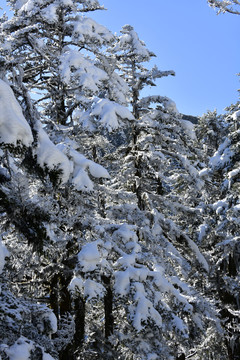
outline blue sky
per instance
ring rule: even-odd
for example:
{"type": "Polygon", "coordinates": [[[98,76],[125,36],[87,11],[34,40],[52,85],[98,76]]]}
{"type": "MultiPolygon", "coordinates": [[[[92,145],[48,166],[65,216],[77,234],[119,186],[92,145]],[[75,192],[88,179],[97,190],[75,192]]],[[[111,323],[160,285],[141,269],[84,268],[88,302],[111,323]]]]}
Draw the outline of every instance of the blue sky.
{"type": "Polygon", "coordinates": [[[240,72],[240,55],[239,38],[240,16],[226,14],[216,15],[213,9],[209,7],[206,0],[104,0],[100,1],[108,10],[91,13],[88,15],[118,34],[122,26],[126,24],[132,25],[139,35],[140,39],[144,40],[148,48],[154,52],[157,56],[153,61],[152,65],[156,64],[161,70],[172,70],[176,71],[176,77],[169,77],[158,80],[157,87],[147,89],[144,95],[157,94],[169,97],[176,102],[179,111],[186,114],[201,115],[207,111],[217,109],[218,113],[222,113],[224,108],[240,99],[237,91],[240,87],[239,82],[240,78],[236,74],[240,72]]]}
{"type": "Polygon", "coordinates": [[[207,111],[217,109],[218,113],[222,113],[224,108],[240,99],[237,91],[240,87],[238,74],[240,70],[240,51],[239,42],[240,16],[227,14],[216,15],[215,11],[209,7],[206,0],[123,0],[119,1],[113,0],[103,0],[102,2],[108,10],[99,12],[93,17],[114,32],[118,33],[122,26],[126,24],[132,25],[150,50],[158,56],[153,61],[162,70],[172,70],[176,71],[176,77],[169,77],[158,80],[157,87],[148,90],[146,94],[157,94],[170,97],[176,102],[179,111],[186,114],[201,115],[207,111]]]}

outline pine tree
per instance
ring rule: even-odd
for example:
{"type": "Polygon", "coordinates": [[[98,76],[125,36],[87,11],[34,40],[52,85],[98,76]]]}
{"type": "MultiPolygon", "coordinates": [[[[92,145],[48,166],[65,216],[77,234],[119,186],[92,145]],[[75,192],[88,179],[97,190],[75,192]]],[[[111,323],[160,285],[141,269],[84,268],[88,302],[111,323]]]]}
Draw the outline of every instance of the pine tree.
{"type": "Polygon", "coordinates": [[[155,79],[170,75],[174,76],[175,75],[174,71],[161,71],[155,66],[150,70],[144,67],[143,63],[150,61],[152,57],[156,56],[154,53],[147,49],[143,41],[140,40],[133,27],[129,25],[125,25],[122,29],[118,40],[109,51],[114,54],[117,60],[119,69],[123,77],[129,85],[130,93],[129,92],[133,115],[135,119],[139,119],[139,104],[141,90],[147,85],[156,86],[155,79]]]}
{"type": "Polygon", "coordinates": [[[85,107],[90,97],[97,94],[107,79],[107,74],[96,65],[96,57],[101,47],[111,42],[113,35],[104,27],[98,24],[93,20],[85,16],[86,13],[102,8],[97,1],[58,1],[50,1],[38,2],[30,1],[21,3],[15,0],[10,2],[15,12],[15,16],[10,20],[4,23],[3,30],[5,36],[2,49],[6,56],[7,63],[11,63],[24,85],[32,92],[37,93],[34,97],[35,103],[43,109],[43,115],[55,123],[65,125],[72,119],[73,113],[77,107],[85,107]]]}
{"type": "Polygon", "coordinates": [[[204,158],[208,161],[211,156],[216,152],[221,142],[221,140],[224,136],[226,132],[226,123],[224,120],[222,115],[217,115],[216,111],[209,111],[201,117],[198,122],[196,126],[196,133],[198,140],[202,142],[201,146],[204,151],[204,158]]]}
{"type": "MultiPolygon", "coordinates": [[[[186,309],[183,303],[176,308],[172,305],[183,301],[182,294],[184,287],[180,279],[190,277],[189,286],[193,285],[194,291],[202,290],[205,282],[202,270],[196,273],[196,268],[200,264],[204,271],[208,271],[208,265],[198,247],[190,237],[187,228],[186,214],[194,219],[199,212],[198,206],[200,201],[197,197],[202,190],[204,183],[200,178],[196,167],[198,163],[196,154],[194,154],[192,141],[184,132],[179,115],[176,110],[175,105],[170,99],[160,96],[141,99],[138,93],[137,105],[138,109],[138,118],[118,124],[116,128],[106,127],[106,131],[100,134],[110,141],[103,143],[111,149],[112,155],[107,150],[102,157],[103,164],[111,170],[110,188],[105,188],[105,199],[101,203],[102,210],[96,226],[91,227],[91,232],[96,240],[83,247],[79,254],[76,275],[71,284],[72,293],[81,292],[92,305],[89,316],[97,319],[96,312],[103,314],[103,308],[99,304],[94,312],[94,306],[97,300],[108,301],[108,317],[105,312],[107,327],[104,334],[112,333],[110,340],[114,344],[121,344],[123,358],[140,355],[171,358],[174,352],[173,348],[179,346],[179,356],[182,352],[191,354],[195,351],[200,354],[207,350],[209,354],[217,355],[217,350],[212,343],[211,336],[205,343],[205,348],[198,345],[195,336],[200,336],[200,332],[191,333],[191,328],[200,317],[203,321],[202,326],[210,332],[211,326],[215,327],[219,323],[213,309],[206,298],[204,305],[212,314],[215,321],[210,325],[197,304],[195,309],[189,308],[189,322],[182,321],[186,309]],[[122,131],[126,142],[114,143],[115,133],[119,138],[122,131]],[[183,274],[178,267],[179,263],[172,258],[172,251],[184,266],[183,274]],[[177,196],[177,190],[182,186],[176,182],[184,175],[181,196],[177,196]],[[156,298],[158,291],[166,292],[166,297],[158,302],[156,298]],[[191,194],[195,202],[190,208],[189,201],[184,200],[191,194]],[[149,282],[152,276],[158,277],[152,289],[149,282]],[[172,341],[162,330],[167,329],[173,336],[172,341]],[[194,165],[187,157],[194,155],[196,160],[194,165]],[[195,340],[188,342],[189,331],[195,340]],[[153,341],[162,336],[162,342],[153,341]],[[189,194],[185,189],[187,183],[189,194]],[[157,107],[150,105],[157,103],[157,107]],[[172,268],[168,262],[170,258],[172,268]]],[[[85,124],[93,134],[89,141],[99,142],[99,132],[91,125],[95,119],[87,118],[85,124]]],[[[134,84],[132,76],[130,88],[138,85],[137,75],[134,84]]],[[[106,348],[98,344],[98,352],[106,348]]],[[[212,333],[214,339],[220,333],[212,333]]],[[[146,71],[145,83],[149,82],[146,71]]],[[[126,81],[130,77],[125,74],[126,81]]]]}
{"type": "MultiPolygon", "coordinates": [[[[225,347],[219,352],[216,339],[222,339],[222,328],[210,292],[205,291],[209,284],[205,277],[209,270],[208,263],[192,236],[200,220],[196,219],[205,183],[199,176],[200,165],[193,147],[193,141],[185,132],[174,103],[164,96],[141,98],[140,92],[146,84],[153,86],[158,77],[173,75],[172,71],[162,72],[155,67],[150,71],[142,65],[152,57],[131,26],[124,26],[121,35],[107,55],[102,47],[110,46],[115,37],[107,30],[82,14],[102,8],[96,0],[29,1],[10,1],[16,12],[13,18],[2,22],[1,54],[4,58],[0,84],[1,124],[1,171],[0,184],[3,242],[11,254],[4,267],[5,288],[1,295],[3,300],[11,304],[11,298],[16,295],[13,328],[9,319],[11,305],[2,309],[8,335],[2,341],[1,352],[8,358],[22,346],[28,355],[37,358],[48,352],[56,359],[122,359],[155,358],[168,359],[206,356],[221,360],[226,358],[225,347]],[[21,319],[19,315],[21,307],[26,322],[20,335],[21,319]],[[193,230],[188,229],[188,216],[193,230]],[[126,107],[132,105],[132,112],[126,107]],[[7,103],[3,94],[9,98],[7,103]]],[[[0,250],[1,267],[6,253],[0,250]]]]}
{"type": "MultiPolygon", "coordinates": [[[[72,274],[74,266],[74,234],[70,233],[84,211],[78,212],[74,201],[74,211],[68,197],[69,192],[64,184],[69,181],[77,191],[90,191],[94,188],[90,177],[104,177],[109,176],[106,170],[77,152],[74,148],[76,145],[60,131],[52,133],[52,140],[56,142],[65,141],[65,145],[61,144],[57,147],[50,139],[40,123],[40,117],[48,118],[53,124],[61,122],[66,124],[68,115],[63,113],[59,106],[63,97],[63,82],[60,76],[60,69],[64,62],[59,60],[62,48],[58,49],[59,39],[49,37],[50,28],[55,28],[56,34],[60,36],[59,28],[55,18],[55,26],[48,16],[49,7],[46,11],[47,4],[38,8],[32,7],[29,2],[24,9],[24,3],[16,12],[16,17],[9,21],[3,21],[3,32],[6,36],[2,43],[2,53],[4,57],[4,67],[2,73],[5,81],[1,81],[1,143],[3,150],[1,154],[3,163],[2,171],[4,184],[1,188],[1,205],[21,242],[22,235],[30,245],[28,254],[36,250],[41,253],[35,258],[37,262],[33,266],[32,276],[36,279],[35,286],[28,288],[21,287],[20,293],[27,293],[34,298],[44,300],[49,296],[49,305],[54,310],[59,322],[58,332],[54,341],[55,351],[60,352],[62,357],[70,358],[71,353],[67,354],[66,350],[73,337],[75,342],[73,320],[73,309],[67,286],[70,281],[69,274],[72,274]],[[41,106],[44,110],[49,106],[45,104],[38,107],[39,100],[31,99],[29,91],[37,89],[39,93],[55,110],[49,114],[45,112],[40,115],[41,106]],[[11,90],[6,81],[10,82],[22,106],[22,111],[11,90]],[[13,31],[13,41],[6,46],[6,41],[9,31],[13,31]],[[30,179],[26,184],[20,176],[21,171],[30,179]],[[39,25],[28,25],[33,17],[29,17],[30,13],[36,16],[34,22],[39,25]],[[66,256],[73,257],[73,264],[66,262],[66,256]],[[43,281],[43,273],[48,277],[48,281],[43,281]],[[62,116],[66,116],[65,121],[57,119],[62,116]],[[45,54],[52,51],[51,59],[45,54]],[[16,151],[22,151],[17,158],[16,151]],[[33,192],[35,199],[28,195],[33,192]],[[66,245],[69,249],[65,257],[66,245]],[[58,91],[60,96],[52,95],[58,91]],[[6,103],[4,96],[9,98],[6,103]],[[38,39],[42,35],[45,39],[38,39]],[[60,240],[57,245],[53,243],[60,240]],[[75,216],[70,219],[70,214],[75,216]]],[[[15,273],[20,260],[26,250],[16,252],[9,241],[8,232],[4,239],[12,253],[9,265],[11,278],[15,273]]],[[[90,75],[91,71],[98,71],[103,75],[103,71],[94,67],[93,62],[82,56],[77,58],[77,62],[83,59],[86,76],[90,76],[90,85],[96,89],[99,77],[94,74],[90,75]]],[[[100,7],[97,2],[78,2],[82,7],[81,11],[93,10],[100,7]]],[[[23,284],[29,280],[29,273],[23,268],[18,273],[18,283],[23,284]]],[[[98,41],[92,41],[92,48],[96,49],[102,38],[94,29],[98,41]]],[[[51,5],[52,12],[61,12],[57,5],[61,7],[60,3],[51,5]]],[[[65,72],[70,71],[71,65],[66,58],[65,72]]],[[[98,30],[102,33],[107,29],[99,26],[98,30]]],[[[84,206],[88,207],[89,201],[86,197],[84,206]]],[[[80,83],[79,91],[85,87],[80,83]]],[[[80,40],[87,46],[87,40],[80,40]]],[[[83,198],[80,194],[75,200],[83,198]]],[[[90,34],[87,29],[86,38],[90,34]]],[[[69,14],[69,7],[65,11],[69,14]]],[[[65,31],[61,36],[66,36],[65,31]]]]}
{"type": "Polygon", "coordinates": [[[203,238],[204,243],[208,244],[207,248],[211,255],[212,269],[211,273],[213,288],[215,291],[215,297],[219,302],[218,306],[219,310],[225,330],[225,340],[228,352],[228,359],[238,359],[239,355],[239,335],[237,329],[239,326],[239,294],[238,290],[239,276],[239,222],[237,217],[239,198],[238,194],[239,154],[238,146],[239,147],[238,125],[239,109],[231,110],[225,117],[227,133],[223,142],[210,159],[207,173],[212,184],[211,198],[206,206],[207,211],[205,220],[206,232],[203,238]]]}
{"type": "MultiPolygon", "coordinates": [[[[239,333],[239,294],[238,288],[239,284],[239,242],[238,238],[239,228],[239,223],[237,218],[239,201],[238,190],[239,134],[238,124],[239,118],[239,101],[236,105],[232,105],[227,109],[227,114],[222,117],[221,123],[222,131],[221,130],[222,137],[218,147],[209,159],[208,166],[204,171],[209,187],[209,199],[205,206],[205,222],[202,228],[202,240],[208,250],[212,268],[210,279],[212,287],[222,321],[223,327],[225,331],[225,345],[227,349],[227,355],[228,359],[239,359],[240,346],[239,333]]],[[[208,1],[211,7],[218,9],[218,13],[224,12],[240,15],[239,1],[208,1]]],[[[212,133],[215,138],[218,136],[217,131],[212,133]]]]}

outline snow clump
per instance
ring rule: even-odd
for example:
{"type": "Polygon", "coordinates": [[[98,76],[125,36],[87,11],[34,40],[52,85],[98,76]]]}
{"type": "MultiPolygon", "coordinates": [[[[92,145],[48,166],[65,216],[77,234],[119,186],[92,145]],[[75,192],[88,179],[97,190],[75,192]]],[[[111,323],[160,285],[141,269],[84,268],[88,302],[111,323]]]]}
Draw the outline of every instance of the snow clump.
{"type": "Polygon", "coordinates": [[[16,146],[19,141],[24,145],[28,147],[32,144],[33,140],[31,129],[29,125],[23,115],[22,110],[14,95],[13,91],[7,83],[0,79],[0,106],[1,110],[0,115],[0,143],[11,144],[16,146]]]}

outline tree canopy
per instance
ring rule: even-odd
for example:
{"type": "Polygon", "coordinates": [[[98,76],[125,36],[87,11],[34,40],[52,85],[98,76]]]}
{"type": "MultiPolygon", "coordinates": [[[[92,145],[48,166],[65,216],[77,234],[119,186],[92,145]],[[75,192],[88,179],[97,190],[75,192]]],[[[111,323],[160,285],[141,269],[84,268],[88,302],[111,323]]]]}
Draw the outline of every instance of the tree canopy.
{"type": "MultiPolygon", "coordinates": [[[[149,63],[154,56],[131,25],[124,25],[118,36],[89,17],[93,12],[105,8],[96,0],[8,0],[15,14],[9,20],[5,15],[0,21],[0,211],[1,215],[0,260],[0,360],[75,360],[79,359],[166,360],[192,359],[239,360],[239,222],[238,218],[239,204],[239,104],[232,105],[224,116],[208,112],[195,124],[182,118],[173,100],[161,94],[142,96],[142,90],[168,76],[175,76],[174,70],[160,70],[156,65],[150,68],[149,63]]],[[[220,3],[230,6],[230,2],[210,2],[210,6],[220,7],[220,3]]]]}

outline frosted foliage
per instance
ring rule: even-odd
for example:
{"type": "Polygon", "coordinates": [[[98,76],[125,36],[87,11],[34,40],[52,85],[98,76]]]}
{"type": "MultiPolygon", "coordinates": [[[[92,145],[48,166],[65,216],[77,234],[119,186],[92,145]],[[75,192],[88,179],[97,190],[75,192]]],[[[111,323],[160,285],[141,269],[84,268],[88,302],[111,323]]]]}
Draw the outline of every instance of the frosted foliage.
{"type": "Polygon", "coordinates": [[[127,107],[127,99],[129,91],[129,89],[126,81],[125,81],[116,73],[112,73],[110,78],[109,81],[109,86],[111,90],[111,99],[117,102],[122,105],[126,105],[127,107]]]}
{"type": "Polygon", "coordinates": [[[110,177],[108,172],[105,168],[98,164],[90,160],[86,159],[86,157],[78,152],[72,148],[69,149],[65,144],[59,144],[58,147],[60,149],[66,154],[67,154],[70,159],[73,166],[73,172],[71,176],[71,181],[75,188],[80,191],[84,191],[88,192],[93,190],[93,183],[89,177],[88,172],[95,178],[108,178],[110,177]]]}
{"type": "Polygon", "coordinates": [[[197,169],[193,166],[185,155],[181,155],[180,153],[177,153],[177,156],[182,163],[182,164],[187,171],[189,175],[194,181],[196,185],[197,189],[201,190],[204,186],[204,181],[199,178],[199,173],[197,169]]]}
{"type": "Polygon", "coordinates": [[[79,0],[79,2],[82,6],[84,10],[86,9],[90,10],[97,9],[102,9],[102,7],[100,5],[98,0],[79,0]]]}
{"type": "MultiPolygon", "coordinates": [[[[181,294],[179,290],[175,288],[173,284],[177,283],[173,277],[172,282],[169,281],[163,273],[161,268],[159,272],[159,269],[157,265],[154,270],[154,271],[149,272],[149,277],[150,275],[153,279],[154,284],[157,286],[162,293],[170,293],[175,296],[176,299],[181,303],[185,305],[185,309],[188,311],[192,312],[193,308],[188,302],[186,297],[181,294]]],[[[185,290],[189,291],[189,288],[185,290]]],[[[182,287],[182,283],[181,285],[180,289],[182,287]]]]}
{"type": "Polygon", "coordinates": [[[126,25],[122,28],[121,32],[124,34],[119,38],[119,42],[114,48],[115,51],[123,50],[126,51],[127,49],[127,54],[129,57],[134,56],[138,56],[138,58],[141,58],[141,61],[146,61],[150,60],[150,54],[143,41],[140,40],[137,34],[134,30],[130,25],[126,25]]]}
{"type": "Polygon", "coordinates": [[[9,356],[9,360],[30,360],[30,356],[31,350],[35,349],[34,348],[34,345],[32,341],[29,340],[22,336],[22,337],[19,338],[12,346],[5,350],[6,354],[9,356]]]}
{"type": "MultiPolygon", "coordinates": [[[[168,304],[163,299],[165,294],[170,294],[175,298],[175,302],[183,305],[184,309],[188,312],[193,312],[193,307],[189,303],[187,299],[179,290],[175,288],[174,284],[178,284],[179,288],[183,288],[183,284],[177,278],[167,279],[164,268],[156,263],[151,271],[147,265],[137,266],[139,255],[141,259],[141,247],[138,242],[138,238],[135,232],[135,227],[127,224],[122,224],[113,234],[114,242],[121,240],[125,249],[128,253],[121,252],[121,255],[114,265],[115,269],[114,276],[115,281],[113,288],[117,297],[133,296],[133,302],[128,310],[133,326],[137,331],[141,331],[146,325],[148,321],[153,322],[160,329],[163,321],[159,312],[156,307],[160,300],[162,305],[165,309],[171,310],[168,304]],[[157,294],[163,294],[159,298],[157,294]],[[153,292],[153,286],[155,290],[153,292]]],[[[176,316],[172,323],[174,328],[181,327],[182,334],[186,334],[186,325],[181,319],[176,316]]],[[[190,289],[185,287],[184,291],[190,294],[190,289]]]]}
{"type": "Polygon", "coordinates": [[[200,242],[204,239],[207,233],[208,227],[208,225],[206,224],[202,224],[199,226],[199,230],[198,241],[200,242]]]}
{"type": "Polygon", "coordinates": [[[1,240],[1,236],[0,239],[0,273],[1,275],[5,262],[5,258],[8,254],[8,252],[6,248],[2,243],[1,240]]]}
{"type": "Polygon", "coordinates": [[[98,91],[99,85],[100,87],[100,82],[107,79],[107,75],[105,72],[94,65],[93,61],[87,58],[77,51],[73,50],[67,50],[60,58],[60,68],[59,66],[61,76],[63,80],[66,84],[70,84],[72,80],[71,76],[74,71],[74,81],[77,81],[78,85],[82,87],[83,89],[88,90],[94,93],[94,92],[98,91]]]}
{"type": "Polygon", "coordinates": [[[42,128],[39,123],[38,136],[38,146],[34,151],[37,156],[37,161],[41,167],[47,166],[51,171],[57,168],[62,171],[61,178],[62,183],[66,183],[70,176],[72,169],[71,164],[69,160],[65,154],[57,148],[49,138],[46,132],[42,128]]]}
{"type": "MultiPolygon", "coordinates": [[[[133,325],[136,330],[140,331],[145,327],[147,318],[152,321],[159,327],[162,327],[162,319],[160,314],[155,307],[159,300],[157,297],[157,293],[166,294],[171,294],[175,297],[176,301],[182,304],[187,312],[193,312],[193,307],[188,302],[186,297],[181,294],[165,276],[162,272],[156,271],[150,271],[147,267],[137,268],[128,265],[127,269],[123,271],[115,271],[115,281],[114,290],[117,296],[125,297],[133,294],[134,303],[129,310],[133,325]],[[153,283],[156,290],[155,294],[156,300],[153,302],[150,297],[152,295],[146,291],[149,291],[148,284],[153,283]]],[[[167,304],[161,298],[162,305],[171,312],[171,310],[167,304]]],[[[186,326],[182,321],[182,329],[186,327],[186,326]]]]}
{"type": "Polygon", "coordinates": [[[58,327],[57,326],[57,319],[55,315],[52,310],[47,309],[42,316],[42,319],[44,319],[44,324],[47,321],[49,325],[50,329],[48,332],[52,334],[57,332],[58,327]]]}
{"type": "Polygon", "coordinates": [[[95,270],[97,266],[100,262],[101,257],[98,248],[98,241],[96,241],[87,244],[83,246],[82,250],[79,252],[78,256],[78,260],[83,272],[86,272],[95,270]]]}
{"type": "Polygon", "coordinates": [[[228,203],[227,199],[221,199],[223,200],[219,200],[212,204],[212,207],[214,211],[215,211],[217,215],[221,214],[221,213],[223,210],[228,208],[229,207],[229,203],[228,203]]]}
{"type": "Polygon", "coordinates": [[[75,188],[79,191],[84,191],[88,192],[93,191],[94,187],[93,183],[90,179],[86,171],[80,168],[74,175],[72,182],[75,188]]]}
{"type": "Polygon", "coordinates": [[[75,150],[62,143],[55,145],[49,138],[46,132],[42,128],[39,123],[38,140],[38,147],[34,150],[37,157],[37,161],[42,167],[47,166],[51,170],[57,169],[61,170],[60,178],[62,183],[69,181],[73,184],[76,190],[83,191],[93,191],[93,184],[88,175],[87,169],[93,177],[98,178],[108,178],[110,177],[106,169],[100,165],[90,160],[86,159],[83,155],[79,153],[75,150]]]}
{"type": "Polygon", "coordinates": [[[82,278],[75,276],[74,276],[71,281],[68,287],[69,291],[74,292],[76,291],[77,292],[81,291],[83,287],[83,282],[82,278]]]}
{"type": "MultiPolygon", "coordinates": [[[[23,336],[21,336],[12,346],[8,347],[6,347],[4,351],[8,357],[9,360],[28,360],[32,359],[32,352],[33,350],[34,352],[35,346],[34,342],[28,339],[23,336]]],[[[54,360],[54,358],[49,354],[44,352],[44,351],[41,347],[42,351],[42,360],[54,360]]]]}
{"type": "Polygon", "coordinates": [[[114,232],[115,236],[120,237],[124,243],[126,243],[131,240],[137,241],[137,236],[134,230],[134,226],[132,226],[127,224],[123,224],[119,226],[119,229],[114,232]]]}
{"type": "Polygon", "coordinates": [[[139,283],[135,283],[136,292],[134,298],[134,299],[137,303],[136,309],[135,310],[132,315],[133,319],[133,325],[137,331],[141,331],[143,327],[142,323],[147,321],[148,318],[152,318],[157,326],[160,327],[162,326],[162,320],[161,316],[157,310],[154,307],[151,301],[148,300],[145,296],[145,292],[143,286],[143,284],[139,283]]]}
{"type": "Polygon", "coordinates": [[[235,180],[238,176],[240,172],[240,168],[238,168],[240,167],[236,168],[233,170],[228,172],[227,177],[228,177],[228,181],[226,178],[226,182],[228,182],[228,189],[229,187],[229,190],[234,182],[234,178],[235,180]]]}
{"type": "Polygon", "coordinates": [[[238,110],[232,114],[232,118],[234,121],[238,121],[240,118],[240,110],[238,110]]]}
{"type": "Polygon", "coordinates": [[[20,15],[22,12],[32,13],[30,12],[37,12],[41,11],[41,14],[43,18],[46,22],[51,23],[57,20],[56,13],[57,8],[61,6],[69,6],[73,7],[73,2],[74,4],[75,0],[53,0],[49,1],[41,0],[17,0],[15,5],[14,8],[18,10],[19,10],[20,15]],[[44,8],[43,6],[45,2],[46,6],[44,8]]]}
{"type": "Polygon", "coordinates": [[[181,124],[188,136],[193,140],[197,140],[196,134],[195,131],[195,125],[191,122],[187,120],[182,120],[181,118],[181,124]]]}
{"type": "Polygon", "coordinates": [[[82,17],[78,17],[77,21],[73,23],[74,27],[73,35],[78,41],[83,42],[87,42],[90,40],[89,39],[93,38],[96,43],[96,41],[101,45],[107,43],[113,40],[113,36],[111,32],[104,26],[99,24],[95,21],[93,19],[81,16],[82,17]]]}
{"type": "Polygon", "coordinates": [[[186,238],[189,246],[194,253],[198,261],[207,272],[209,271],[209,266],[206,260],[202,254],[201,253],[198,247],[195,242],[191,240],[187,235],[186,238]]]}
{"type": "Polygon", "coordinates": [[[98,164],[90,160],[86,159],[86,157],[79,153],[75,150],[74,149],[70,149],[69,154],[72,159],[74,163],[75,169],[75,173],[77,173],[79,169],[83,169],[84,170],[89,169],[90,174],[94,177],[99,178],[108,178],[110,177],[109,174],[105,168],[98,164]]]}
{"type": "Polygon", "coordinates": [[[101,298],[103,297],[105,292],[105,288],[100,284],[95,281],[88,279],[84,281],[84,297],[88,300],[95,298],[101,298]]]}
{"type": "MultiPolygon", "coordinates": [[[[83,280],[82,278],[78,277],[74,277],[71,281],[68,287],[69,291],[73,293],[82,293],[84,297],[88,300],[99,298],[103,297],[105,292],[105,288],[99,283],[90,279],[83,280]]],[[[87,250],[83,249],[86,255],[86,251],[90,251],[92,249],[88,248],[87,250]]],[[[80,259],[81,263],[82,262],[81,257],[83,257],[83,254],[81,254],[80,259]]],[[[91,261],[95,261],[94,258],[93,260],[94,254],[91,261]]],[[[96,249],[93,250],[96,251],[96,249]]],[[[87,258],[86,256],[84,257],[87,258]]]]}
{"type": "Polygon", "coordinates": [[[30,126],[29,125],[23,115],[22,110],[16,99],[12,90],[9,85],[0,79],[0,106],[1,110],[0,115],[0,143],[12,144],[16,146],[19,141],[26,146],[30,146],[33,141],[33,138],[30,126]]]}
{"type": "Polygon", "coordinates": [[[42,12],[42,16],[45,21],[49,23],[53,23],[57,22],[58,18],[57,11],[58,7],[57,4],[51,4],[45,8],[42,12]]]}
{"type": "Polygon", "coordinates": [[[160,314],[155,308],[153,303],[148,297],[143,282],[147,281],[147,276],[150,274],[147,268],[135,268],[135,257],[132,253],[132,255],[125,255],[121,258],[119,260],[116,264],[117,265],[127,269],[123,271],[115,271],[115,279],[114,290],[117,296],[126,296],[134,293],[133,297],[134,303],[129,309],[131,321],[133,326],[137,331],[141,331],[145,326],[148,319],[154,322],[156,326],[161,327],[162,325],[162,319],[160,314]]]}
{"type": "MultiPolygon", "coordinates": [[[[205,209],[220,218],[224,212],[230,213],[227,198],[204,207],[203,195],[207,194],[205,178],[231,158],[230,142],[226,141],[210,161],[211,166],[199,174],[198,170],[206,166],[201,157],[200,140],[195,153],[193,142],[196,138],[193,125],[189,122],[182,120],[174,102],[165,96],[150,96],[141,98],[141,91],[146,86],[155,86],[155,80],[164,76],[175,75],[173,71],[162,72],[156,67],[149,71],[142,64],[154,57],[130,25],[124,26],[114,45],[111,32],[86,16],[88,11],[101,7],[97,0],[9,0],[18,10],[12,20],[3,23],[3,28],[12,46],[12,53],[5,47],[6,55],[19,59],[18,68],[13,61],[6,75],[13,81],[18,81],[18,89],[28,89],[30,95],[37,89],[39,96],[28,109],[34,123],[34,136],[10,87],[0,80],[0,135],[3,141],[17,146],[18,142],[32,147],[33,158],[45,170],[59,171],[60,186],[50,186],[48,177],[40,180],[37,173],[31,172],[24,193],[19,189],[13,203],[13,214],[19,217],[4,234],[4,241],[16,248],[8,266],[4,281],[16,280],[13,305],[18,296],[30,296],[32,306],[26,305],[26,313],[10,306],[9,324],[15,326],[11,314],[15,313],[20,327],[5,336],[7,345],[0,348],[1,356],[10,360],[53,359],[44,349],[61,358],[75,356],[89,357],[102,354],[109,358],[174,359],[178,357],[177,350],[184,352],[185,357],[198,357],[197,343],[206,333],[208,327],[216,328],[217,319],[214,308],[214,285],[210,290],[208,280],[209,264],[213,265],[205,243],[212,231],[205,209]],[[27,253],[25,238],[20,233],[25,229],[34,236],[41,236],[43,245],[42,254],[32,256],[31,247],[27,253]],[[82,155],[101,159],[100,165],[82,155]],[[33,116],[37,113],[43,117],[44,125],[33,116]],[[50,303],[52,309],[36,302],[50,303]],[[49,237],[52,241],[45,241],[45,228],[49,237]],[[98,184],[96,193],[91,193],[94,189],[94,181],[98,184]],[[131,106],[138,122],[129,111],[131,106]],[[106,184],[99,179],[111,179],[106,184]],[[203,294],[206,288],[210,300],[203,294]],[[31,327],[24,324],[29,318],[31,327]],[[30,338],[19,337],[21,333],[30,338]],[[32,311],[36,303],[36,314],[32,311]],[[31,217],[31,208],[35,215],[31,217]],[[205,252],[201,253],[201,244],[205,252]]],[[[16,185],[7,176],[1,175],[3,191],[16,185]]],[[[0,274],[3,269],[7,253],[0,241],[0,274]]],[[[240,167],[228,169],[227,178],[232,181],[239,176],[240,167]]],[[[15,167],[22,159],[10,153],[9,158],[15,167]]],[[[240,205],[237,201],[232,209],[233,216],[239,216],[240,205]]],[[[239,121],[240,111],[232,114],[232,121],[239,121]]],[[[5,169],[9,170],[6,155],[2,152],[5,169]]],[[[19,171],[25,176],[27,170],[22,162],[19,171]]],[[[26,107],[27,96],[21,96],[21,100],[26,107]]],[[[5,296],[5,286],[2,286],[1,299],[5,296]]],[[[4,218],[10,217],[6,209],[4,218]]]]}
{"type": "Polygon", "coordinates": [[[160,104],[164,107],[164,110],[168,112],[177,116],[179,115],[179,113],[176,106],[176,103],[171,99],[170,98],[157,95],[155,95],[151,96],[143,97],[139,102],[139,106],[144,108],[148,108],[151,103],[155,103],[160,104]]]}
{"type": "Polygon", "coordinates": [[[109,132],[110,132],[117,129],[123,125],[120,119],[124,120],[122,119],[134,120],[134,118],[131,112],[125,107],[109,100],[107,99],[101,99],[96,103],[94,104],[91,113],[92,116],[97,116],[102,127],[106,128],[109,132]]]}
{"type": "Polygon", "coordinates": [[[240,171],[240,169],[238,168],[237,168],[233,170],[228,173],[228,177],[231,179],[238,175],[240,171]]]}
{"type": "Polygon", "coordinates": [[[224,168],[230,161],[232,157],[234,154],[233,152],[230,148],[230,140],[227,138],[219,147],[218,149],[210,159],[209,164],[212,169],[215,170],[224,168]]]}

